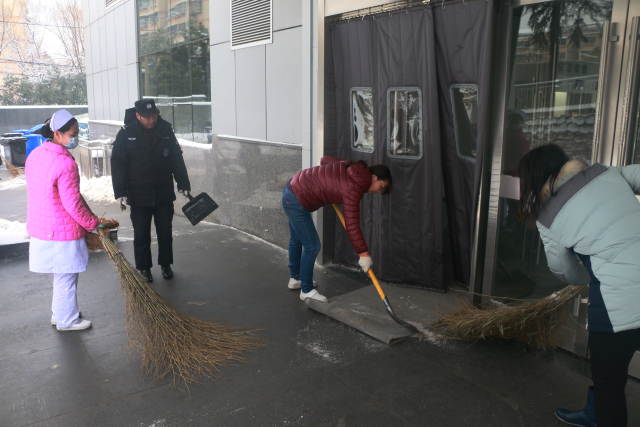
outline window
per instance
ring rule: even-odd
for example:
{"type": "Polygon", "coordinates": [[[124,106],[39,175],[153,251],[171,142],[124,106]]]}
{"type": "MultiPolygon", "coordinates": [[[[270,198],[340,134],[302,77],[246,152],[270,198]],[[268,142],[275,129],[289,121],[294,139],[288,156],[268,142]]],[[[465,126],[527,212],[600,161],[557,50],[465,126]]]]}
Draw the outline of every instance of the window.
{"type": "Polygon", "coordinates": [[[387,124],[388,155],[393,158],[418,159],[422,157],[422,96],[420,88],[416,87],[393,87],[388,89],[387,94],[387,114],[388,126],[387,124]]]}
{"type": "Polygon", "coordinates": [[[271,0],[231,0],[231,50],[236,49],[254,46],[272,42],[272,4],[271,0]]]}
{"type": "Polygon", "coordinates": [[[202,12],[202,0],[191,0],[189,3],[189,8],[190,14],[194,15],[203,13],[202,12]]]}
{"type": "Polygon", "coordinates": [[[177,18],[187,13],[187,2],[186,0],[176,4],[175,6],[170,9],[171,18],[177,18]]]}
{"type": "Polygon", "coordinates": [[[374,134],[373,111],[372,88],[352,88],[351,91],[351,130],[351,145],[353,150],[370,153],[374,152],[374,134]]]}
{"type": "Polygon", "coordinates": [[[140,92],[142,97],[155,99],[162,118],[172,124],[175,133],[178,138],[207,143],[211,125],[211,104],[208,0],[196,1],[187,0],[174,2],[169,0],[140,0],[138,4],[139,34],[139,53],[140,92]]]}
{"type": "Polygon", "coordinates": [[[477,95],[478,97],[477,85],[465,84],[455,84],[450,86],[450,92],[452,105],[456,147],[458,156],[463,159],[475,161],[476,157],[477,121],[478,110],[477,95]]]}

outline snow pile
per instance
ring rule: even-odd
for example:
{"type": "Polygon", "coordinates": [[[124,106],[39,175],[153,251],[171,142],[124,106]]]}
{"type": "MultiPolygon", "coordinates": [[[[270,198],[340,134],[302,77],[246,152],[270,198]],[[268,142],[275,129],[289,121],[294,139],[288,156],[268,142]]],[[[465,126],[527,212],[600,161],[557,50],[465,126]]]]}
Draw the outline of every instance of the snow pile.
{"type": "Polygon", "coordinates": [[[89,179],[83,176],[82,175],[80,185],[80,190],[83,196],[87,199],[95,201],[110,202],[116,202],[114,195],[112,184],[112,180],[110,176],[104,176],[97,178],[93,178],[89,179]]]}
{"type": "Polygon", "coordinates": [[[11,221],[4,219],[0,218],[0,245],[4,245],[8,244],[19,243],[29,239],[29,237],[27,233],[26,224],[18,221],[11,221]]]}
{"type": "Polygon", "coordinates": [[[21,176],[11,179],[7,179],[7,178],[0,180],[0,191],[3,190],[17,188],[26,185],[26,179],[24,174],[19,175],[21,176]]]}

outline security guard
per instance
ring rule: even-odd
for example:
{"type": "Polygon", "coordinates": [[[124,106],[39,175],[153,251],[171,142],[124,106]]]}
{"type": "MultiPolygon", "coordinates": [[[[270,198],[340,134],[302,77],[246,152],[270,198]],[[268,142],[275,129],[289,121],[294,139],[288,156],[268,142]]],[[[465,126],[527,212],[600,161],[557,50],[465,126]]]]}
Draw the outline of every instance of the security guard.
{"type": "Polygon", "coordinates": [[[119,201],[122,210],[126,209],[126,203],[132,208],[130,216],[134,230],[134,247],[136,267],[148,282],[152,282],[151,229],[152,217],[155,224],[158,243],[158,263],[161,267],[163,277],[167,279],[174,277],[171,267],[173,262],[172,243],[172,220],[174,212],[173,202],[175,198],[173,179],[177,182],[178,191],[185,196],[189,194],[191,188],[181,149],[170,124],[159,116],[159,112],[153,99],[136,100],[135,107],[125,111],[125,125],[118,133],[113,146],[111,161],[112,180],[115,198],[119,201]]]}

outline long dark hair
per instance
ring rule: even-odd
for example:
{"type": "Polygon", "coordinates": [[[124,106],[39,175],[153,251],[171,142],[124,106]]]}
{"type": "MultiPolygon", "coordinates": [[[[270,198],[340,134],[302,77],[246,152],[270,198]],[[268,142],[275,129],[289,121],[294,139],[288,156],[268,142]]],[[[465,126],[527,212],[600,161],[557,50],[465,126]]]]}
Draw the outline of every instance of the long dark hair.
{"type": "Polygon", "coordinates": [[[521,159],[518,166],[518,174],[520,181],[519,219],[529,225],[533,225],[537,219],[544,205],[541,195],[542,189],[548,180],[550,183],[550,190],[553,191],[554,184],[561,169],[569,160],[568,157],[559,145],[551,144],[538,147],[532,150],[521,159]]]}
{"type": "MultiPolygon", "coordinates": [[[[52,140],[54,136],[54,132],[50,126],[51,118],[48,118],[45,122],[43,126],[38,133],[40,133],[44,138],[52,140]]],[[[64,133],[68,131],[73,125],[77,123],[77,118],[71,118],[67,123],[58,130],[59,132],[64,133]]]]}
{"type": "MultiPolygon", "coordinates": [[[[388,185],[386,186],[381,194],[388,195],[392,194],[393,186],[393,182],[391,172],[389,168],[384,165],[381,164],[368,167],[370,174],[376,176],[378,180],[388,181],[388,185]]],[[[354,160],[347,160],[345,163],[346,167],[348,168],[355,165],[362,165],[367,166],[367,162],[364,160],[352,161],[354,160]]]]}

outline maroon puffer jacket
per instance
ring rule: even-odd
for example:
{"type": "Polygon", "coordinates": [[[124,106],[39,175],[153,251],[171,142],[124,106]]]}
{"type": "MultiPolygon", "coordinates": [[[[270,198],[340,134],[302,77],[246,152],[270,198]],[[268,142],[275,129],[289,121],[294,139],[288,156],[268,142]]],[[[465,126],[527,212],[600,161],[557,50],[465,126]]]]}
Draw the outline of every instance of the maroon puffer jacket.
{"type": "Polygon", "coordinates": [[[329,156],[324,156],[321,160],[321,165],[303,170],[295,175],[291,182],[292,189],[301,205],[312,213],[327,204],[344,204],[344,214],[347,234],[354,248],[358,254],[366,252],[368,248],[360,227],[360,201],[371,184],[371,175],[367,166],[363,165],[354,165],[347,168],[344,160],[329,156]]]}

